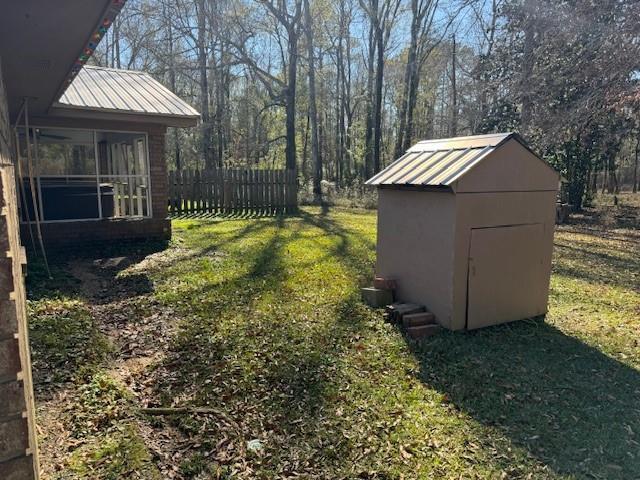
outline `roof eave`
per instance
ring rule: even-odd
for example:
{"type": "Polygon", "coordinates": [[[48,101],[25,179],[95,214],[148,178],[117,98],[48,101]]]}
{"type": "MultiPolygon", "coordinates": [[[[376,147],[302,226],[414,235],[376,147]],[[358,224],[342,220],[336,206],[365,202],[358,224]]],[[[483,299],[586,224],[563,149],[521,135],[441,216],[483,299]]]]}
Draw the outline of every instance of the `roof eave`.
{"type": "Polygon", "coordinates": [[[453,188],[449,185],[437,185],[403,184],[380,184],[376,185],[371,185],[381,189],[398,190],[421,191],[428,191],[444,193],[453,193],[453,188]]]}
{"type": "Polygon", "coordinates": [[[103,109],[69,106],[57,103],[49,109],[48,115],[52,116],[70,118],[94,119],[99,120],[111,120],[133,122],[156,123],[171,127],[193,127],[198,125],[201,118],[199,114],[187,115],[180,115],[117,110],[113,109],[103,109]]]}

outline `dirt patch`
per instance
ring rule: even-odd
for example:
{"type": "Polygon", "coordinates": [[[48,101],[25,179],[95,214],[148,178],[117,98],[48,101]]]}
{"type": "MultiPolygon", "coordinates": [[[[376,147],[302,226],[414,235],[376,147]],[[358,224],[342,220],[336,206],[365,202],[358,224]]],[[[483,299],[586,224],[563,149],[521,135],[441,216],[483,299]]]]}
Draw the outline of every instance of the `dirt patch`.
{"type": "MultiPolygon", "coordinates": [[[[95,259],[88,258],[71,260],[64,268],[67,275],[77,280],[77,291],[79,298],[70,308],[77,306],[90,315],[92,327],[107,339],[110,346],[109,358],[94,365],[81,365],[68,381],[57,384],[54,391],[45,382],[37,388],[38,418],[43,479],[84,478],[83,474],[72,474],[74,455],[88,447],[96,435],[116,431],[124,425],[140,439],[150,454],[150,460],[158,469],[162,478],[182,478],[177,467],[189,448],[186,438],[162,418],[150,419],[138,413],[138,409],[157,404],[154,387],[156,366],[163,363],[176,323],[177,314],[172,308],[161,305],[153,298],[153,283],[147,275],[150,269],[163,267],[186,256],[193,255],[194,251],[175,249],[154,254],[137,261],[130,257],[119,257],[95,259]],[[96,368],[100,375],[104,375],[126,390],[127,408],[105,426],[92,425],[90,414],[85,427],[96,434],[77,437],[72,426],[77,420],[77,411],[82,410],[88,388],[97,388],[96,395],[102,395],[101,387],[86,386],[96,368]]],[[[45,310],[60,300],[45,300],[45,310]]],[[[68,311],[58,306],[59,311],[68,311]]]]}

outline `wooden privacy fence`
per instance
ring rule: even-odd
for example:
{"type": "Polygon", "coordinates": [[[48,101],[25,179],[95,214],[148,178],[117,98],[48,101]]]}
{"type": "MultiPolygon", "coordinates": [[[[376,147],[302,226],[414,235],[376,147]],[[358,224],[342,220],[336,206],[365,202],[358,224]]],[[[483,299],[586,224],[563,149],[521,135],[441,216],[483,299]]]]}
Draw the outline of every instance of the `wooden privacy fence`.
{"type": "Polygon", "coordinates": [[[215,213],[236,214],[241,213],[272,214],[291,213],[297,210],[297,179],[295,170],[237,169],[213,169],[211,170],[185,170],[169,172],[169,214],[174,215],[197,213],[215,213]]]}

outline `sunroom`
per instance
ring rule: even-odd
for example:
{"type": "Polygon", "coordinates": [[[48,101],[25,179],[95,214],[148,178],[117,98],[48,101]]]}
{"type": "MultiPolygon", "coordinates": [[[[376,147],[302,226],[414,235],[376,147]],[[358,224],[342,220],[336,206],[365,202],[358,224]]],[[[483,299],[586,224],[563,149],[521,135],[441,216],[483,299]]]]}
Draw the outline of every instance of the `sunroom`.
{"type": "Polygon", "coordinates": [[[49,245],[118,239],[167,239],[170,235],[170,223],[167,217],[167,184],[164,145],[167,126],[181,127],[197,125],[199,113],[146,73],[85,66],[77,75],[60,98],[44,115],[27,118],[24,111],[19,117],[16,128],[19,158],[18,181],[23,238],[34,235],[36,223],[45,243],[49,245]]]}
{"type": "Polygon", "coordinates": [[[26,206],[21,211],[21,221],[26,222],[35,220],[34,199],[41,215],[40,222],[49,222],[110,219],[115,218],[147,218],[151,216],[150,203],[151,198],[147,141],[147,134],[143,132],[122,132],[82,129],[35,127],[29,127],[29,137],[33,147],[31,153],[31,166],[26,148],[26,130],[22,127],[19,132],[21,148],[21,165],[22,189],[26,206]]]}

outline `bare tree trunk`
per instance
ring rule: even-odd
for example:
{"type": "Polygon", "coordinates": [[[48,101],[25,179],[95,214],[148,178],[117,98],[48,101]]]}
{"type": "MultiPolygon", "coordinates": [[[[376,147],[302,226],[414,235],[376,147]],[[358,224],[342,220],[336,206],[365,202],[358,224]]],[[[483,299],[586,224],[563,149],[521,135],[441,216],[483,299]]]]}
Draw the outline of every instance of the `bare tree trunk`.
{"type": "Polygon", "coordinates": [[[457,136],[458,120],[458,109],[456,75],[456,39],[454,34],[452,38],[452,74],[451,78],[452,98],[451,123],[450,130],[450,134],[453,138],[457,136]]]}
{"type": "Polygon", "coordinates": [[[408,49],[403,88],[400,101],[400,108],[398,114],[398,120],[399,122],[394,152],[394,156],[398,158],[407,150],[406,145],[411,142],[411,138],[405,139],[410,136],[407,127],[408,119],[408,112],[409,108],[408,103],[412,102],[412,94],[415,95],[415,92],[412,93],[412,81],[414,77],[414,73],[417,69],[417,46],[420,23],[421,20],[418,15],[417,6],[418,0],[412,0],[412,20],[410,36],[410,41],[408,49]]]}
{"type": "Polygon", "coordinates": [[[382,126],[382,94],[384,67],[384,40],[382,27],[378,25],[376,33],[377,53],[377,62],[375,86],[375,101],[373,117],[374,142],[373,147],[373,174],[379,172],[381,167],[381,148],[382,126]]]}
{"type": "Polygon", "coordinates": [[[480,111],[479,120],[475,126],[474,133],[481,133],[480,129],[489,113],[488,92],[487,66],[490,61],[494,46],[497,21],[499,13],[498,10],[498,0],[492,0],[491,21],[488,29],[487,44],[487,48],[484,54],[481,58],[478,70],[478,78],[480,85],[480,111]]]}
{"type": "MultiPolygon", "coordinates": [[[[162,7],[163,21],[165,22],[167,30],[167,47],[169,59],[169,81],[172,92],[177,92],[174,45],[173,26],[166,10],[166,5],[163,1],[162,7]]],[[[180,171],[182,168],[180,142],[180,136],[177,128],[173,128],[173,132],[175,165],[176,163],[176,170],[180,171]]]]}
{"type": "Polygon", "coordinates": [[[342,185],[342,177],[344,161],[344,117],[342,107],[343,100],[342,79],[342,61],[342,26],[340,26],[340,32],[338,38],[338,44],[336,50],[336,81],[335,85],[336,93],[335,113],[336,117],[336,127],[335,134],[336,140],[335,145],[336,167],[336,184],[339,189],[342,185]]]}
{"type": "Polygon", "coordinates": [[[305,185],[309,178],[308,171],[308,145],[309,141],[310,121],[310,117],[308,113],[306,117],[306,122],[305,126],[304,135],[302,158],[302,173],[305,185]]]}
{"type": "Polygon", "coordinates": [[[207,38],[206,23],[205,0],[198,0],[197,17],[198,26],[197,31],[197,43],[198,57],[197,59],[200,77],[200,111],[202,120],[201,139],[201,146],[204,162],[204,169],[211,169],[214,165],[212,157],[211,140],[210,115],[209,104],[209,91],[207,65],[207,54],[206,50],[207,38]]]}
{"type": "MultiPolygon", "coordinates": [[[[376,44],[375,33],[375,26],[372,19],[369,31],[369,45],[367,71],[367,104],[366,109],[365,134],[364,177],[365,180],[371,177],[372,173],[373,147],[373,126],[374,122],[373,117],[374,113],[374,73],[375,75],[374,65],[376,44]]],[[[377,0],[373,0],[376,10],[377,8],[377,0]]]]}
{"type": "Polygon", "coordinates": [[[297,51],[298,35],[296,31],[297,25],[292,25],[288,32],[288,47],[289,51],[288,60],[288,84],[285,90],[286,130],[286,145],[285,150],[286,168],[292,170],[296,170],[296,127],[295,123],[296,115],[296,106],[295,101],[296,93],[297,71],[297,51]]]}
{"type": "Polygon", "coordinates": [[[315,67],[313,40],[313,25],[311,19],[309,0],[304,0],[305,30],[307,43],[308,61],[309,107],[309,114],[311,130],[311,156],[314,167],[313,188],[314,200],[318,202],[322,201],[322,192],[321,185],[323,172],[322,167],[322,159],[319,150],[318,127],[318,120],[316,98],[315,67]]]}
{"type": "Polygon", "coordinates": [[[639,181],[638,176],[639,157],[640,151],[640,137],[638,137],[636,143],[635,149],[633,179],[633,184],[632,189],[633,193],[637,193],[639,187],[638,182],[639,181]]]}
{"type": "Polygon", "coordinates": [[[119,17],[116,17],[113,26],[112,24],[114,39],[114,46],[115,64],[115,68],[121,69],[120,45],[120,22],[119,17]]]}
{"type": "Polygon", "coordinates": [[[522,67],[520,83],[521,97],[521,124],[522,130],[526,130],[530,125],[532,118],[533,101],[531,89],[532,87],[532,78],[534,59],[534,29],[536,2],[535,0],[525,0],[524,7],[524,15],[526,15],[524,37],[524,46],[522,67]]]}

